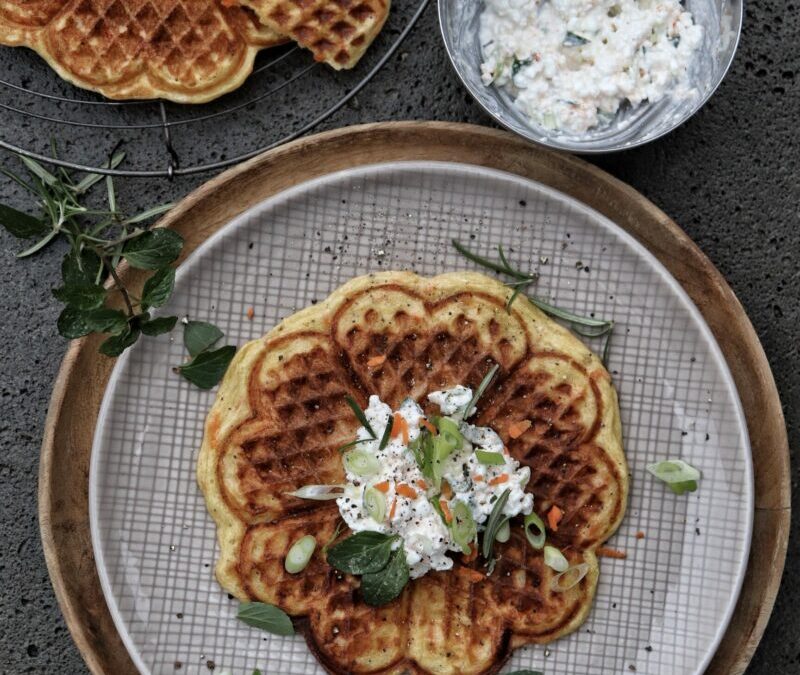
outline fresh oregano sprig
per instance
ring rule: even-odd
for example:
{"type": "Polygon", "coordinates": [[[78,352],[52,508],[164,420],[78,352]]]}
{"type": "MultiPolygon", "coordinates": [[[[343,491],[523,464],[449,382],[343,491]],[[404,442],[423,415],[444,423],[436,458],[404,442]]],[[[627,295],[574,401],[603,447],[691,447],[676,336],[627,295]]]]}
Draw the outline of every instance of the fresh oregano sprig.
{"type": "MultiPolygon", "coordinates": [[[[528,300],[546,314],[567,322],[573,331],[584,337],[591,338],[605,337],[602,353],[602,362],[607,365],[610,348],[611,338],[615,324],[614,320],[597,319],[580,315],[553,305],[531,294],[526,294],[528,300]]],[[[506,305],[507,312],[520,292],[538,279],[538,275],[531,273],[525,273],[513,267],[507,259],[502,246],[498,246],[499,263],[488,259],[471,251],[454,238],[451,243],[458,252],[468,259],[485,268],[512,277],[513,281],[506,284],[514,290],[506,305]]]]}
{"type": "MultiPolygon", "coordinates": [[[[174,263],[181,253],[184,241],[179,234],[171,230],[150,228],[151,221],[171,208],[173,204],[161,204],[133,216],[123,212],[118,205],[113,177],[89,172],[79,180],[62,167],[52,172],[33,159],[18,155],[26,170],[26,177],[0,167],[0,172],[33,196],[39,209],[39,215],[31,215],[0,203],[0,224],[16,238],[36,241],[17,254],[20,259],[33,255],[59,239],[65,239],[70,247],[61,264],[62,283],[52,294],[65,305],[57,321],[58,332],[65,338],[74,339],[97,332],[107,336],[98,350],[109,358],[118,356],[142,336],[155,336],[171,331],[178,320],[175,316],[151,317],[151,310],[165,305],[173,292],[175,277],[174,263]],[[150,272],[139,297],[122,282],[115,269],[123,259],[134,268],[150,272]],[[91,207],[86,204],[89,191],[101,181],[106,185],[105,206],[91,207]],[[109,305],[115,297],[120,297],[122,310],[109,305]]],[[[230,347],[222,355],[209,353],[180,368],[181,374],[191,381],[207,385],[223,363],[228,367],[230,347]]],[[[117,168],[125,158],[125,152],[114,150],[104,168],[117,168]]],[[[53,157],[57,157],[57,148],[52,144],[53,157]]]]}

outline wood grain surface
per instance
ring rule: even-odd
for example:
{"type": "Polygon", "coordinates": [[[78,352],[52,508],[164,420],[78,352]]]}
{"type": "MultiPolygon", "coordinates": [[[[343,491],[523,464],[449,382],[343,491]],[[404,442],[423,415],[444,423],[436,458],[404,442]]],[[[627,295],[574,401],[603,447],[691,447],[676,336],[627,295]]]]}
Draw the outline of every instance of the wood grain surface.
{"type": "MultiPolygon", "coordinates": [[[[785,560],[790,518],[790,471],[787,435],[778,393],[762,347],[739,301],[716,268],[677,225],[637,191],[578,158],[530,145],[508,133],[471,125],[429,122],[394,122],[351,127],[308,137],[274,149],[218,176],[189,195],[158,224],[178,231],[186,240],[182,259],[242,211],[291,186],[338,170],[378,162],[410,160],[454,161],[508,171],[555,188],[595,208],[637,238],[664,264],[696,303],[717,339],[731,369],[747,416],[755,473],[755,513],[752,551],[757,552],[757,565],[752,554],[735,614],[707,673],[715,675],[735,675],[745,670],[766,626],[776,596],[785,560]]],[[[42,449],[39,482],[39,517],[45,556],[58,601],[77,646],[93,674],[122,675],[136,672],[106,607],[95,565],[89,528],[88,483],[91,448],[99,408],[114,362],[96,352],[102,338],[90,336],[73,342],[65,356],[51,398],[42,449]]],[[[125,283],[135,288],[143,282],[142,274],[123,265],[119,272],[125,283]]]]}

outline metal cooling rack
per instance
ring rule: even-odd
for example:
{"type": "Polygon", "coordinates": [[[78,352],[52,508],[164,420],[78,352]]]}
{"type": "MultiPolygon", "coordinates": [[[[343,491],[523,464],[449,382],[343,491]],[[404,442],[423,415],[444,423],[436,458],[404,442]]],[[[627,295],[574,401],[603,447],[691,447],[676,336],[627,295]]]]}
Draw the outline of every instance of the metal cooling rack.
{"type": "Polygon", "coordinates": [[[0,49],[0,97],[0,147],[64,168],[121,176],[172,177],[222,169],[306,134],[351,101],[385,65],[420,18],[430,0],[421,0],[394,7],[381,33],[353,71],[336,71],[314,61],[308,51],[289,45],[263,50],[257,57],[253,72],[241,88],[207,104],[190,106],[161,101],[111,101],[68,84],[56,75],[37,55],[26,49],[0,49]],[[126,152],[125,164],[115,169],[103,168],[111,148],[121,141],[126,152]],[[51,139],[57,139],[62,156],[51,157],[51,139]],[[60,157],[87,158],[80,164],[60,157]]]}

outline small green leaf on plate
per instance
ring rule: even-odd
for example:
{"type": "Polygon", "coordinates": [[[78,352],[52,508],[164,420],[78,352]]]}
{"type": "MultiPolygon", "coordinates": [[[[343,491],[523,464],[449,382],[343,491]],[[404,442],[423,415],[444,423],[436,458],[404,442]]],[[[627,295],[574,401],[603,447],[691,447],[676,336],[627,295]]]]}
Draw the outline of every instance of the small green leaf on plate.
{"type": "Polygon", "coordinates": [[[164,267],[158,271],[145,282],[142,295],[142,305],[148,307],[161,307],[167,302],[173,291],[176,271],[173,267],[164,267]]]}
{"type": "Polygon", "coordinates": [[[9,233],[18,238],[25,239],[39,236],[43,236],[50,231],[50,227],[45,223],[39,219],[10,207],[0,204],[0,225],[4,227],[9,233]]]}
{"type": "Polygon", "coordinates": [[[117,357],[138,340],[141,330],[137,327],[129,327],[120,334],[112,336],[102,343],[99,348],[100,353],[110,357],[117,357]]]}
{"type": "Polygon", "coordinates": [[[183,246],[183,239],[177,232],[161,228],[148,231],[128,243],[123,250],[123,257],[135,268],[150,270],[155,270],[171,263],[178,257],[183,246]]]}
{"type": "Polygon", "coordinates": [[[184,344],[189,354],[193,357],[208,349],[222,338],[224,334],[219,328],[212,324],[206,322],[196,321],[189,321],[184,328],[184,344]]]}
{"type": "Polygon", "coordinates": [[[289,616],[277,606],[266,603],[256,602],[241,602],[238,609],[237,618],[244,623],[252,627],[257,628],[276,635],[289,636],[294,635],[295,631],[289,616]]]}
{"type": "Polygon", "coordinates": [[[177,322],[177,316],[169,316],[167,317],[160,317],[142,322],[140,326],[143,334],[150,336],[157,336],[168,332],[172,330],[177,322]]]}
{"type": "Polygon", "coordinates": [[[202,389],[211,389],[222,379],[236,351],[236,346],[226,346],[216,350],[201,352],[190,362],[177,368],[178,372],[186,379],[202,389]]]}

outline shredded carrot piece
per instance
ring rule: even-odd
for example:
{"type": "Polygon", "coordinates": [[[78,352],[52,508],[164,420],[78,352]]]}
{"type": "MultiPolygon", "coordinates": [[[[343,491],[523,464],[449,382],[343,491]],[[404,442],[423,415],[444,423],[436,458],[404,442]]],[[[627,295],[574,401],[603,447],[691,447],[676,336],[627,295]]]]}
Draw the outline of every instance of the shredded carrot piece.
{"type": "Polygon", "coordinates": [[[469,562],[473,561],[477,559],[478,553],[478,546],[473,544],[469,554],[463,555],[463,559],[465,562],[469,562]]]}
{"type": "Polygon", "coordinates": [[[526,419],[511,424],[508,428],[508,432],[509,436],[513,439],[517,439],[526,431],[531,427],[532,423],[530,420],[526,419]]]}
{"type": "Polygon", "coordinates": [[[623,551],[603,546],[600,546],[596,551],[596,555],[600,557],[605,557],[617,559],[627,559],[627,553],[623,551]]]}
{"type": "Polygon", "coordinates": [[[548,525],[551,530],[557,533],[558,529],[558,525],[563,516],[563,512],[557,505],[553,505],[549,511],[547,515],[548,525]]]}
{"type": "Polygon", "coordinates": [[[389,513],[389,518],[390,520],[394,518],[396,510],[397,502],[397,498],[395,497],[392,503],[389,513]]]}
{"type": "Polygon", "coordinates": [[[452,522],[453,518],[452,513],[446,500],[440,498],[439,503],[443,513],[445,521],[448,524],[452,522]]]}
{"type": "Polygon", "coordinates": [[[636,536],[636,539],[644,539],[645,537],[645,533],[642,531],[638,531],[635,536],[636,536]]]}
{"type": "Polygon", "coordinates": [[[384,355],[377,355],[367,360],[366,365],[371,368],[381,366],[385,362],[387,357],[384,355]]]}
{"type": "Polygon", "coordinates": [[[399,413],[395,412],[394,415],[394,422],[392,428],[391,437],[394,438],[401,434],[403,442],[407,445],[409,442],[409,429],[408,424],[404,417],[399,413]]]}
{"type": "Polygon", "coordinates": [[[425,419],[421,419],[420,422],[423,426],[429,430],[432,435],[437,435],[438,431],[434,425],[432,423],[425,419]]]}
{"type": "Polygon", "coordinates": [[[453,496],[453,492],[452,488],[447,480],[443,480],[441,487],[441,492],[443,496],[447,499],[451,499],[453,496]]]}
{"type": "Polygon", "coordinates": [[[428,488],[427,484],[424,480],[420,479],[416,481],[416,483],[419,488],[424,491],[428,488]]]}
{"type": "Polygon", "coordinates": [[[488,485],[492,486],[502,484],[509,480],[509,474],[503,473],[488,481],[488,485]]]}
{"type": "Polygon", "coordinates": [[[473,481],[476,482],[481,482],[484,480],[483,476],[479,474],[476,474],[472,476],[473,481]]]}
{"type": "Polygon", "coordinates": [[[397,484],[396,490],[397,494],[406,497],[410,499],[416,499],[418,495],[416,491],[409,485],[404,483],[397,484]]]}
{"type": "Polygon", "coordinates": [[[252,306],[247,308],[246,315],[249,320],[252,320],[254,317],[255,311],[253,307],[252,306]]]}
{"type": "Polygon", "coordinates": [[[390,486],[389,481],[382,481],[382,482],[374,484],[373,487],[383,493],[387,493],[389,489],[390,486]]]}
{"type": "Polygon", "coordinates": [[[459,567],[459,574],[474,583],[479,583],[484,581],[485,577],[482,573],[476,570],[469,568],[463,567],[459,567]]]}

